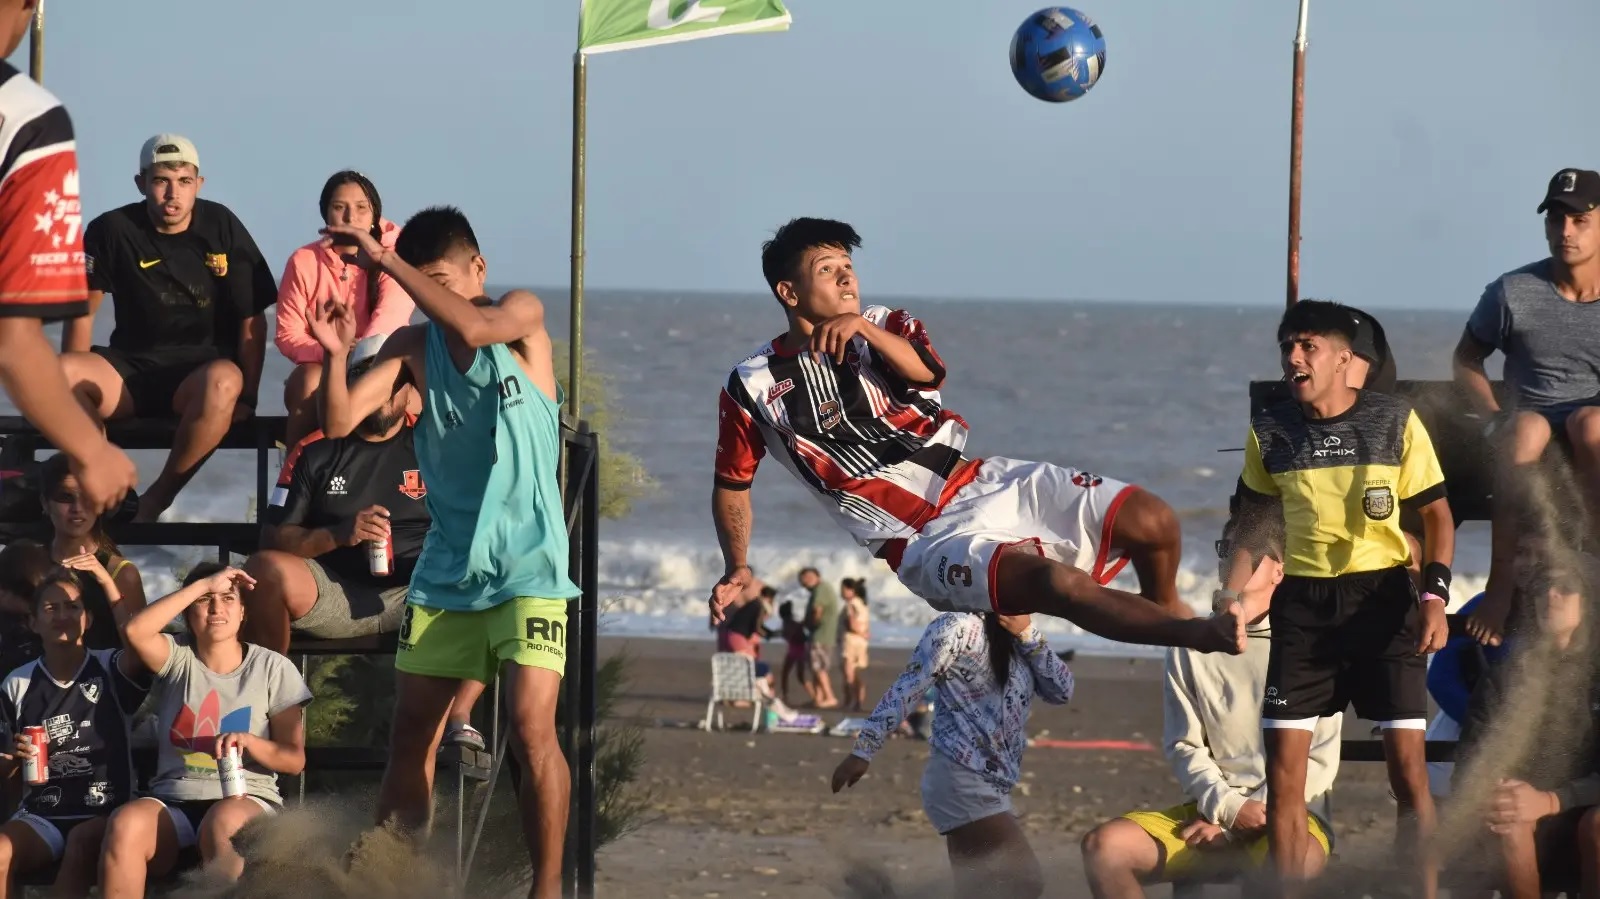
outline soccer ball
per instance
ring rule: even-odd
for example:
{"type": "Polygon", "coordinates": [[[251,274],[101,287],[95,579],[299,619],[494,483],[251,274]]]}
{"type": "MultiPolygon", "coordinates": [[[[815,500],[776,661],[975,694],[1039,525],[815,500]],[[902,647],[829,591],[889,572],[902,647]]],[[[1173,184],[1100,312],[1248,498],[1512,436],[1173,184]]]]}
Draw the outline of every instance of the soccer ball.
{"type": "Polygon", "coordinates": [[[1106,48],[1101,29],[1080,11],[1066,7],[1049,7],[1030,15],[1016,31],[1011,45],[1010,62],[1014,76],[1023,89],[1036,98],[1051,102],[1067,102],[1082,96],[1091,89],[1105,70],[1106,48]]]}

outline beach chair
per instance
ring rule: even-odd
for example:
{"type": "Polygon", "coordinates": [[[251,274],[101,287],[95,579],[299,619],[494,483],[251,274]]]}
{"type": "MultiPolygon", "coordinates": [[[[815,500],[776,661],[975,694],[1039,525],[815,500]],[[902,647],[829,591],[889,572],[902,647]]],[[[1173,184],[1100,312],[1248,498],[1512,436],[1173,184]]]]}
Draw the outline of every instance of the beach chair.
{"type": "Polygon", "coordinates": [[[704,726],[707,731],[713,730],[713,720],[717,729],[722,729],[724,725],[721,705],[727,702],[751,702],[753,709],[750,731],[754,732],[758,730],[763,719],[763,700],[757,688],[755,661],[750,657],[741,653],[719,652],[712,655],[712,692],[708,703],[704,726]]]}

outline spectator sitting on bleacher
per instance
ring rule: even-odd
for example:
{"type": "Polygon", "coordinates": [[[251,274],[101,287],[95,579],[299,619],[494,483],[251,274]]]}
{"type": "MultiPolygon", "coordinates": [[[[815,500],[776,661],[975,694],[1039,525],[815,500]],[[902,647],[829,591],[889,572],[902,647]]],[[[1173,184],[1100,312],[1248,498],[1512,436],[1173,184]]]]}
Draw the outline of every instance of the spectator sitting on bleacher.
{"type": "MultiPolygon", "coordinates": [[[[349,309],[355,318],[357,339],[388,334],[408,324],[416,304],[393,278],[345,261],[336,248],[324,247],[321,238],[294,251],[288,260],[279,285],[276,304],[276,348],[296,366],[284,385],[284,403],[287,414],[285,445],[292,447],[318,427],[318,408],[314,398],[322,377],[325,351],[308,329],[311,304],[335,299],[349,309]]],[[[318,207],[325,224],[367,228],[385,246],[393,248],[400,227],[382,217],[382,200],[374,184],[362,173],[347,170],[334,173],[323,186],[318,207]]]]}
{"type": "MultiPolygon", "coordinates": [[[[1142,885],[1230,875],[1261,867],[1267,859],[1267,765],[1260,714],[1271,652],[1269,612],[1275,587],[1283,578],[1280,546],[1251,551],[1255,571],[1242,591],[1243,615],[1249,622],[1247,648],[1239,657],[1169,648],[1166,661],[1164,745],[1171,767],[1187,797],[1186,803],[1161,811],[1134,811],[1100,825],[1086,836],[1082,845],[1089,885],[1096,898],[1143,896],[1142,885]]],[[[1310,836],[1303,871],[1311,877],[1325,866],[1332,842],[1330,795],[1339,767],[1342,714],[1336,713],[1317,722],[1309,755],[1305,791],[1310,836]]],[[[1222,578],[1226,578],[1233,563],[1233,525],[1231,521],[1218,545],[1222,578]]]]}
{"type": "Polygon", "coordinates": [[[90,625],[84,641],[91,650],[113,649],[122,647],[121,627],[145,606],[146,599],[141,574],[133,562],[120,554],[120,549],[104,531],[104,517],[95,515],[84,504],[77,482],[63,454],[55,454],[44,462],[39,473],[41,499],[50,528],[49,555],[53,561],[84,573],[83,602],[90,614],[90,625]]]}
{"type": "Polygon", "coordinates": [[[145,199],[104,213],[88,224],[84,237],[90,288],[88,316],[70,321],[63,332],[62,368],[83,405],[103,422],[133,418],[179,419],[171,451],[161,472],[141,497],[137,520],[156,521],[225,436],[232,423],[254,414],[267,337],[264,310],[276,300],[276,284],[251,235],[228,207],[196,197],[203,181],[194,144],[179,135],[161,134],[144,143],[136,181],[145,199]],[[107,346],[90,347],[95,315],[105,292],[114,296],[115,326],[107,346]]]}
{"type": "Polygon", "coordinates": [[[245,862],[232,845],[233,835],[257,816],[275,814],[283,806],[276,775],[298,775],[304,768],[304,707],[313,697],[297,669],[285,656],[238,639],[244,611],[239,593],[253,584],[243,571],[205,562],[190,571],[179,591],[155,601],[131,620],[125,629],[126,644],[156,676],[152,691],[158,725],[157,765],[145,795],[115,811],[107,828],[101,863],[101,887],[107,899],[143,896],[148,875],[162,876],[174,868],[180,851],[196,846],[209,872],[237,881],[245,862]],[[239,750],[247,794],[224,799],[217,759],[231,749],[239,750]],[[180,639],[163,633],[163,628],[181,613],[189,633],[180,639]]]}
{"type": "Polygon", "coordinates": [[[130,721],[150,689],[150,676],[135,654],[117,649],[90,649],[84,639],[94,618],[83,597],[84,579],[78,572],[58,569],[34,593],[33,626],[42,641],[42,657],[8,673],[0,685],[0,741],[14,753],[0,760],[0,777],[21,779],[19,769],[37,750],[22,733],[25,727],[45,728],[47,784],[22,786],[21,808],[0,829],[0,879],[9,880],[60,862],[54,896],[86,896],[93,884],[108,815],[133,797],[137,784],[131,753],[130,721]]]}
{"type": "Polygon", "coordinates": [[[8,672],[38,658],[42,651],[41,641],[32,628],[34,593],[56,566],[43,544],[28,540],[18,540],[0,550],[0,673],[8,672]]]}
{"type": "MultiPolygon", "coordinates": [[[[1427,680],[1429,693],[1439,710],[1430,723],[1425,735],[1426,741],[1455,742],[1459,740],[1472,693],[1490,665],[1498,664],[1510,650],[1508,645],[1482,646],[1471,635],[1451,636],[1444,648],[1434,655],[1430,663],[1427,680]]],[[[1455,765],[1453,761],[1428,762],[1430,790],[1437,799],[1448,797],[1455,765]]],[[[1484,595],[1479,593],[1457,610],[1457,616],[1471,615],[1484,595]]]]}
{"type": "Polygon", "coordinates": [[[1490,574],[1483,603],[1469,619],[1469,631],[1482,642],[1498,640],[1506,624],[1517,589],[1510,573],[1516,562],[1516,544],[1526,510],[1522,491],[1526,470],[1538,464],[1553,438],[1569,445],[1574,466],[1588,494],[1591,515],[1600,510],[1600,302],[1600,194],[1600,173],[1566,168],[1555,175],[1537,212],[1544,214],[1549,257],[1500,276],[1486,287],[1455,349],[1454,376],[1480,414],[1496,417],[1489,426],[1500,449],[1501,467],[1493,494],[1490,574]],[[1509,421],[1497,427],[1502,410],[1484,368],[1484,360],[1497,349],[1505,355],[1504,378],[1512,396],[1509,421]]]}
{"type": "MultiPolygon", "coordinates": [[[[319,639],[344,639],[400,631],[411,576],[431,522],[414,445],[413,417],[420,409],[420,396],[411,385],[401,385],[387,404],[367,417],[350,436],[334,439],[315,431],[292,450],[285,462],[263,519],[261,550],[251,556],[244,567],[258,583],[243,595],[248,613],[242,639],[287,654],[292,631],[319,639]],[[390,574],[372,574],[368,548],[375,539],[388,541],[390,574]]],[[[485,685],[464,680],[457,692],[444,741],[483,751],[484,737],[470,725],[470,714],[485,685]]],[[[351,350],[348,379],[353,381],[369,370],[386,336],[379,334],[364,339],[351,350]]]]}
{"type": "Polygon", "coordinates": [[[1536,593],[1540,645],[1549,655],[1523,655],[1491,667],[1474,691],[1462,729],[1457,777],[1500,775],[1499,758],[1477,758],[1476,751],[1493,729],[1509,720],[1516,731],[1537,734],[1523,757],[1501,776],[1486,812],[1487,824],[1499,839],[1504,881],[1500,886],[1508,899],[1538,899],[1543,893],[1580,888],[1583,896],[1600,895],[1600,770],[1600,679],[1596,679],[1594,623],[1584,621],[1583,601],[1575,584],[1559,575],[1536,593]],[[1517,679],[1535,669],[1562,681],[1530,692],[1517,679]]]}

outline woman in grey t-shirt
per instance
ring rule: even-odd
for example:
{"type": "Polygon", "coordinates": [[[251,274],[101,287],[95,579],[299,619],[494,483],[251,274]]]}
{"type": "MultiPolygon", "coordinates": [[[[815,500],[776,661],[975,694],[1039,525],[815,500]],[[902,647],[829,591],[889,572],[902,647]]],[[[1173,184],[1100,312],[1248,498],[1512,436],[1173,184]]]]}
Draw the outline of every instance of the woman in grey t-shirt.
{"type": "Polygon", "coordinates": [[[244,610],[238,593],[253,586],[254,580],[238,569],[207,563],[195,566],[179,591],[157,601],[136,615],[126,626],[126,644],[156,676],[152,692],[158,712],[158,763],[147,795],[128,803],[113,814],[106,833],[101,885],[108,894],[142,895],[147,877],[170,872],[181,850],[198,844],[207,869],[237,880],[245,862],[232,848],[231,839],[248,821],[281,808],[276,774],[298,774],[304,767],[304,707],[313,697],[297,670],[285,656],[238,640],[244,610]],[[236,745],[244,761],[246,794],[224,799],[217,759],[236,745]],[[176,639],[161,630],[180,612],[184,616],[189,635],[176,639]]]}

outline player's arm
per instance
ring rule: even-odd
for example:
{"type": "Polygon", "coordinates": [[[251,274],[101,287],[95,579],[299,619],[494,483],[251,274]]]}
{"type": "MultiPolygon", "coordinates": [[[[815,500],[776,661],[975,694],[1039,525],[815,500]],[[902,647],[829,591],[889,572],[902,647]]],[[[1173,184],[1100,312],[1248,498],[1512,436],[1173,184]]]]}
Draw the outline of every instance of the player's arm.
{"type": "Polygon", "coordinates": [[[92,334],[94,321],[105,296],[104,291],[92,289],[87,294],[88,311],[86,315],[71,319],[63,323],[61,338],[61,352],[89,352],[92,346],[92,334]]]}
{"type": "Polygon", "coordinates": [[[1271,548],[1284,546],[1285,523],[1281,492],[1265,468],[1258,438],[1252,426],[1247,437],[1244,462],[1236,489],[1237,507],[1234,513],[1234,527],[1230,563],[1222,587],[1235,597],[1240,597],[1255,572],[1258,560],[1271,548]]]}
{"type": "Polygon", "coordinates": [[[1022,634],[1016,635],[1017,648],[1033,673],[1036,694],[1047,703],[1061,705],[1068,703],[1073,698],[1074,680],[1070,670],[1061,657],[1051,650],[1042,632],[1031,623],[1022,634]]]}
{"type": "Polygon", "coordinates": [[[255,314],[244,319],[239,326],[239,357],[237,361],[242,374],[242,390],[237,402],[253,411],[257,407],[260,382],[264,365],[267,331],[265,315],[255,314]]]}
{"type": "Polygon", "coordinates": [[[68,384],[58,358],[50,345],[39,319],[28,317],[0,317],[0,382],[18,410],[51,444],[59,448],[76,462],[85,465],[111,449],[102,433],[78,402],[68,384]]]}
{"type": "Polygon", "coordinates": [[[1247,798],[1233,789],[1210,749],[1204,725],[1198,710],[1201,704],[1191,676],[1188,654],[1178,650],[1168,650],[1166,659],[1163,710],[1163,742],[1170,767],[1184,794],[1195,802],[1199,813],[1206,821],[1224,828],[1231,828],[1247,798]]]}
{"type": "Polygon", "coordinates": [[[1503,348],[1511,330],[1511,315],[1505,299],[1502,283],[1497,281],[1486,289],[1470,317],[1453,354],[1453,375],[1456,382],[1467,395],[1474,408],[1485,414],[1496,414],[1501,411],[1483,363],[1496,349],[1503,348]]]}
{"type": "Polygon", "coordinates": [[[352,384],[348,383],[348,362],[351,345],[328,350],[324,363],[325,372],[319,391],[322,407],[323,432],[326,437],[337,438],[348,436],[360,422],[387,402],[404,383],[407,376],[406,361],[417,345],[419,330],[414,326],[407,326],[384,343],[370,369],[352,384]]]}
{"type": "Polygon", "coordinates": [[[860,335],[895,375],[914,387],[936,389],[942,384],[945,374],[944,364],[933,348],[925,329],[919,321],[902,309],[890,313],[881,327],[863,316],[841,316],[823,323],[813,332],[812,349],[842,359],[850,337],[860,335]]]}
{"type": "Polygon", "coordinates": [[[719,396],[719,432],[714,473],[712,517],[725,565],[724,575],[712,592],[712,623],[722,620],[721,609],[743,590],[752,576],[748,563],[748,551],[753,519],[750,491],[759,462],[765,452],[765,441],[752,416],[731,394],[730,390],[743,390],[734,377],[719,396]]]}
{"type": "Polygon", "coordinates": [[[1402,456],[1397,491],[1402,505],[1419,511],[1424,527],[1421,598],[1425,619],[1419,652],[1434,653],[1444,646],[1448,638],[1445,610],[1448,606],[1455,535],[1455,523],[1447,498],[1444,478],[1430,436],[1413,410],[1408,415],[1403,437],[1402,456]]]}
{"type": "Polygon", "coordinates": [[[63,325],[61,339],[62,352],[87,352],[91,349],[93,337],[93,325],[105,295],[112,292],[112,270],[116,258],[106,234],[106,218],[102,216],[89,221],[82,234],[87,281],[87,314],[67,320],[63,325]]]}

